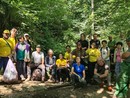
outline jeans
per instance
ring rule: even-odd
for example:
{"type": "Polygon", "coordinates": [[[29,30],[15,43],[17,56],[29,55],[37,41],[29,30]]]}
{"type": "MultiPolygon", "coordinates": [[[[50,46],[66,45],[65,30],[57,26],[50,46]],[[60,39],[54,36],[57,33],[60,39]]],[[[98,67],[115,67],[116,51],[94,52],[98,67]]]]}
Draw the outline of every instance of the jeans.
{"type": "Polygon", "coordinates": [[[3,72],[4,72],[8,62],[9,58],[7,57],[0,57],[0,71],[3,66],[3,72]]]}
{"type": "Polygon", "coordinates": [[[120,72],[121,69],[120,68],[121,62],[116,62],[115,69],[116,79],[118,79],[120,72]]]}
{"type": "Polygon", "coordinates": [[[16,68],[18,72],[18,76],[23,75],[24,75],[25,68],[24,65],[24,60],[17,60],[16,67],[16,68]]]}

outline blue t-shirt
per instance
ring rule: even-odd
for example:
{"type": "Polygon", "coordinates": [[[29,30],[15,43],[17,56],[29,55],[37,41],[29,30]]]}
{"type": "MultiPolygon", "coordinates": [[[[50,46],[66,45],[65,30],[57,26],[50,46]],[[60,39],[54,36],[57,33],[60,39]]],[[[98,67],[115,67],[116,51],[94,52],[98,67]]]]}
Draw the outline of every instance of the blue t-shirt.
{"type": "Polygon", "coordinates": [[[81,65],[77,65],[77,63],[74,63],[72,67],[74,68],[74,72],[80,76],[81,77],[83,77],[83,72],[85,69],[84,65],[80,64],[81,65]]]}

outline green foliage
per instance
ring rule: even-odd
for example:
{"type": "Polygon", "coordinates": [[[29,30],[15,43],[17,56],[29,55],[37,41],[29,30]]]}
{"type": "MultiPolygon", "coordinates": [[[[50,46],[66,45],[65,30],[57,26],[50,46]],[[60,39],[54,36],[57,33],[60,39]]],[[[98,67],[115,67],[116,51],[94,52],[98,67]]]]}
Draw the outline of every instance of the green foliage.
{"type": "MultiPolygon", "coordinates": [[[[44,51],[46,51],[50,48],[54,50],[56,54],[60,53],[65,51],[65,46],[69,44],[70,45],[75,46],[75,42],[79,39],[79,34],[84,33],[88,36],[91,32],[91,25],[93,21],[93,17],[91,14],[91,0],[0,0],[0,16],[1,20],[0,25],[0,30],[1,34],[4,29],[10,29],[13,27],[18,27],[19,34],[29,33],[33,42],[34,49],[36,44],[41,44],[44,51]]],[[[126,33],[126,36],[129,35],[130,29],[129,27],[130,23],[130,5],[130,1],[126,0],[94,0],[94,14],[95,32],[100,33],[102,38],[107,38],[105,37],[111,34],[111,35],[116,36],[122,33],[126,33]]]]}

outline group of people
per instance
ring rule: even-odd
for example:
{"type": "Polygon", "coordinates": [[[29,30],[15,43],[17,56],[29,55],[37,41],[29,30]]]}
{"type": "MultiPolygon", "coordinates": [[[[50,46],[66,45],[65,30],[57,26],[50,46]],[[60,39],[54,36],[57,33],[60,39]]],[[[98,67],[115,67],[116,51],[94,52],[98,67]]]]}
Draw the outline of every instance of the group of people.
{"type": "MultiPolygon", "coordinates": [[[[109,41],[105,40],[100,41],[97,34],[93,34],[93,39],[90,39],[90,41],[86,40],[86,36],[83,32],[80,36],[80,39],[78,40],[76,44],[76,48],[73,50],[71,50],[71,46],[69,45],[66,46],[66,51],[64,54],[60,52],[58,59],[56,57],[52,49],[49,49],[47,55],[45,56],[43,52],[41,50],[41,45],[37,45],[36,47],[36,51],[32,51],[31,48],[31,44],[29,39],[30,37],[27,33],[22,36],[16,37],[17,33],[17,29],[16,28],[12,28],[9,32],[9,30],[4,30],[3,33],[3,38],[0,38],[0,70],[3,66],[3,72],[4,72],[9,59],[12,59],[13,62],[16,63],[16,67],[18,74],[19,80],[26,81],[33,80],[42,81],[57,82],[62,83],[65,81],[70,82],[74,85],[85,84],[90,85],[94,82],[97,82],[100,86],[101,88],[107,81],[108,85],[108,90],[112,92],[111,77],[111,65],[115,66],[115,74],[117,83],[116,86],[117,90],[114,95],[116,96],[114,97],[119,96],[125,96],[127,95],[123,95],[128,91],[128,87],[123,87],[125,86],[121,84],[129,84],[127,83],[126,83],[129,79],[130,72],[128,70],[130,66],[130,39],[129,37],[126,41],[128,48],[126,52],[125,51],[126,47],[124,47],[124,42],[121,42],[124,40],[121,40],[117,42],[111,38],[113,37],[109,35],[109,41]],[[117,91],[123,88],[124,90],[123,94],[122,91],[117,91]],[[128,78],[124,79],[124,76],[128,78]]],[[[120,98],[124,98],[126,97],[122,97],[120,98]]]]}

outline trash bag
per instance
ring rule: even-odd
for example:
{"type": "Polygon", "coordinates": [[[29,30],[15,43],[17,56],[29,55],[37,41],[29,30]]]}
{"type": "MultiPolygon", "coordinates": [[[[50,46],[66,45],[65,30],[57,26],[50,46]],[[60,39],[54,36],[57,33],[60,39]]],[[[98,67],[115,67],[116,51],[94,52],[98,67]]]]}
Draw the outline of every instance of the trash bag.
{"type": "Polygon", "coordinates": [[[10,60],[12,59],[9,59],[5,70],[3,76],[3,81],[7,83],[14,83],[18,81],[18,74],[16,69],[12,61],[10,60]]]}
{"type": "Polygon", "coordinates": [[[41,81],[42,77],[42,70],[39,68],[38,68],[33,71],[31,80],[34,81],[41,81]]]}

